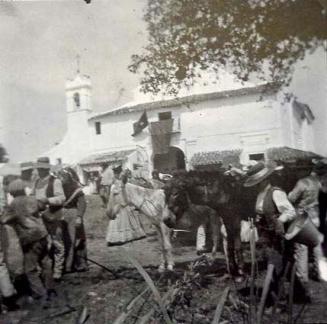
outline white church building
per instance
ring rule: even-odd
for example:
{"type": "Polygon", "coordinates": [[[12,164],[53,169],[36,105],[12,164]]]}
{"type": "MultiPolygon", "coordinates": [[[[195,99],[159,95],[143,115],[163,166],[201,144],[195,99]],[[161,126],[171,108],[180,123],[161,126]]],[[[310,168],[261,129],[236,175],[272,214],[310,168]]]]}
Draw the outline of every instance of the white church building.
{"type": "Polygon", "coordinates": [[[183,92],[177,97],[166,97],[155,100],[145,96],[131,103],[99,113],[94,113],[92,105],[92,85],[89,77],[78,73],[74,79],[66,82],[67,116],[67,131],[62,141],[46,153],[53,163],[75,164],[86,176],[88,172],[97,171],[104,167],[119,163],[146,176],[154,169],[164,172],[184,168],[188,169],[214,165],[221,161],[225,163],[237,162],[245,164],[250,160],[268,159],[269,150],[275,148],[287,148],[315,152],[313,130],[315,118],[309,106],[294,100],[286,102],[272,84],[242,84],[235,82],[224,82],[224,88],[213,85],[183,92]],[[137,135],[133,136],[133,123],[137,122],[145,111],[149,125],[137,135]]]}

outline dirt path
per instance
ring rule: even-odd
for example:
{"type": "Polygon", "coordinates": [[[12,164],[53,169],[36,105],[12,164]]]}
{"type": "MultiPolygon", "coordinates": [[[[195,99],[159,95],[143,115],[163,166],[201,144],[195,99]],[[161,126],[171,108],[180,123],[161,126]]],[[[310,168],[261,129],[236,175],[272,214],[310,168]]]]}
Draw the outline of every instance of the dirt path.
{"type": "MultiPolygon", "coordinates": [[[[88,242],[89,258],[114,271],[120,277],[116,280],[111,273],[91,262],[89,271],[84,273],[67,274],[57,288],[58,296],[49,309],[44,310],[37,303],[28,304],[23,300],[19,301],[23,307],[21,311],[4,314],[0,315],[0,324],[16,324],[20,323],[29,324],[72,324],[76,322],[77,315],[83,307],[87,307],[87,312],[90,316],[86,324],[110,324],[125,308],[128,303],[144,289],[146,285],[140,275],[128,261],[121,247],[107,247],[104,238],[107,222],[97,197],[88,197],[89,202],[86,218],[86,225],[88,236],[88,242]]],[[[211,323],[217,303],[224,288],[229,285],[234,292],[248,283],[239,284],[221,279],[225,270],[224,257],[220,254],[218,259],[210,270],[205,268],[206,272],[199,287],[192,287],[192,295],[187,305],[179,310],[180,318],[179,323],[193,323],[200,324],[211,323]]],[[[161,277],[156,269],[159,263],[159,246],[155,236],[150,236],[145,239],[127,244],[123,247],[144,266],[158,287],[162,294],[176,282],[183,282],[183,275],[186,270],[189,275],[189,263],[197,258],[194,246],[185,247],[179,246],[174,251],[177,268],[176,274],[161,277]]],[[[300,305],[294,305],[294,319],[301,311],[301,316],[296,323],[327,323],[327,283],[312,283],[313,303],[304,307],[300,305]]],[[[229,323],[244,323],[244,319],[231,306],[223,312],[223,317],[229,319],[229,323]]],[[[265,323],[285,323],[286,314],[281,316],[282,321],[275,321],[270,317],[265,317],[265,323]]],[[[151,307],[151,295],[143,308],[143,313],[151,307]]],[[[131,317],[126,323],[133,324],[135,319],[131,317]]],[[[149,229],[149,224],[145,223],[145,227],[149,229]]]]}

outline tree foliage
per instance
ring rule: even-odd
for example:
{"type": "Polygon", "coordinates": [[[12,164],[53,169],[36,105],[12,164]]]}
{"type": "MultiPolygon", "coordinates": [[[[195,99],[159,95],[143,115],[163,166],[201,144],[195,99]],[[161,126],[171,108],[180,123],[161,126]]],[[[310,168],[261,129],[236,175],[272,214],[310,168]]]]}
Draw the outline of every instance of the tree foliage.
{"type": "Polygon", "coordinates": [[[148,32],[148,43],[141,54],[133,55],[129,71],[142,73],[141,85],[144,92],[158,93],[160,91],[167,93],[177,93],[179,88],[183,85],[188,85],[205,71],[214,71],[218,77],[220,68],[231,70],[240,80],[247,80],[253,72],[257,77],[280,84],[288,84],[291,78],[291,73],[295,62],[303,58],[307,50],[313,50],[322,44],[327,38],[327,16],[322,4],[319,0],[190,0],[148,0],[147,10],[144,18],[147,24],[148,32]]]}
{"type": "Polygon", "coordinates": [[[8,161],[7,155],[7,151],[6,150],[2,145],[1,143],[0,146],[0,163],[3,163],[8,161]]]}

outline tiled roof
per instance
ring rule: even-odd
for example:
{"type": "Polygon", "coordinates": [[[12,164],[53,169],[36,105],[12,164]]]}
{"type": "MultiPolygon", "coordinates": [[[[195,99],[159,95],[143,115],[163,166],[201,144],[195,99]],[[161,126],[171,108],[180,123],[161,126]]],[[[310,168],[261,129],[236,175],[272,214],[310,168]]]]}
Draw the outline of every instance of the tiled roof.
{"type": "Polygon", "coordinates": [[[219,165],[221,162],[224,167],[228,167],[229,164],[233,164],[235,166],[239,166],[240,164],[240,155],[242,150],[225,150],[221,151],[217,151],[203,152],[195,153],[192,157],[190,161],[191,164],[196,167],[214,165],[219,165]]]}
{"type": "Polygon", "coordinates": [[[215,92],[191,95],[182,97],[178,97],[173,99],[162,100],[143,103],[138,104],[129,106],[125,106],[104,112],[96,114],[90,117],[89,120],[100,118],[106,116],[115,115],[119,115],[127,113],[136,112],[147,110],[148,111],[158,109],[160,108],[179,107],[199,102],[208,100],[221,99],[239,96],[269,93],[273,93],[277,90],[273,84],[267,83],[269,84],[265,84],[253,87],[247,87],[238,89],[215,92]]]}
{"type": "Polygon", "coordinates": [[[286,147],[274,147],[276,148],[271,148],[267,149],[266,154],[267,159],[273,160],[279,162],[291,163],[298,162],[296,163],[305,162],[311,162],[313,158],[314,159],[320,159],[323,157],[315,153],[308,151],[304,151],[292,148],[286,147]]]}
{"type": "Polygon", "coordinates": [[[78,164],[83,166],[86,165],[92,165],[96,164],[107,163],[111,164],[121,162],[125,160],[129,155],[135,151],[136,150],[120,150],[122,151],[117,151],[104,153],[100,154],[94,154],[87,157],[80,161],[78,164]]]}

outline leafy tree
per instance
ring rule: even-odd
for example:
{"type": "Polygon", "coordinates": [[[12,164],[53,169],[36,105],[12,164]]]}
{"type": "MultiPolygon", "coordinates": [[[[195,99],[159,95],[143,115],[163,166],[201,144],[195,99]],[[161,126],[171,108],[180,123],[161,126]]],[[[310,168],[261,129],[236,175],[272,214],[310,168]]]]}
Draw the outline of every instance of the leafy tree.
{"type": "Polygon", "coordinates": [[[7,153],[6,149],[1,145],[3,144],[0,144],[0,163],[3,163],[8,161],[7,153]]]}
{"type": "Polygon", "coordinates": [[[192,84],[194,78],[199,76],[205,71],[214,71],[219,78],[219,70],[223,68],[233,72],[240,79],[246,81],[252,74],[261,79],[272,81],[279,85],[288,84],[291,79],[291,73],[295,63],[303,57],[308,50],[313,50],[322,45],[327,38],[327,19],[324,0],[148,0],[147,10],[144,18],[148,28],[148,43],[141,54],[133,55],[129,71],[142,73],[141,85],[144,92],[156,93],[160,91],[167,93],[177,93],[180,86],[192,84]]]}

